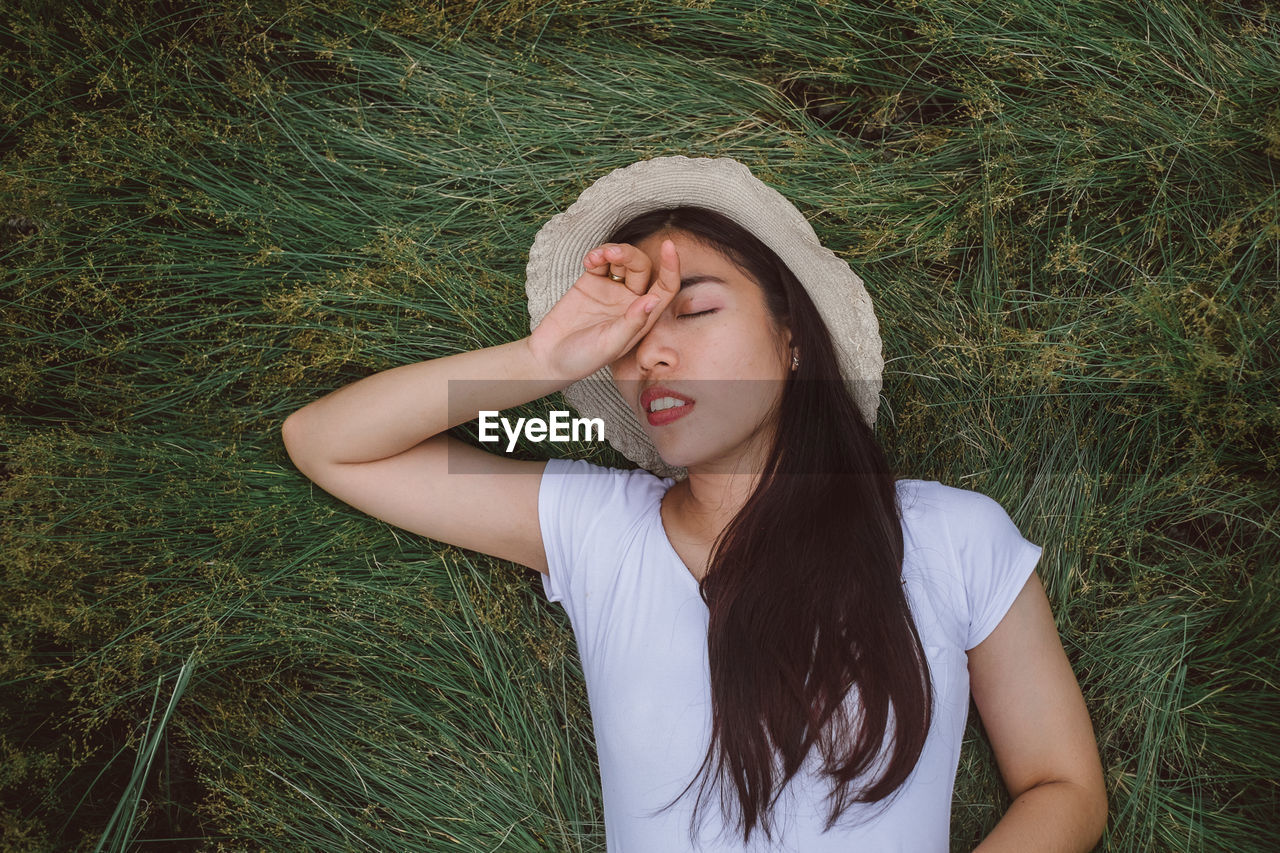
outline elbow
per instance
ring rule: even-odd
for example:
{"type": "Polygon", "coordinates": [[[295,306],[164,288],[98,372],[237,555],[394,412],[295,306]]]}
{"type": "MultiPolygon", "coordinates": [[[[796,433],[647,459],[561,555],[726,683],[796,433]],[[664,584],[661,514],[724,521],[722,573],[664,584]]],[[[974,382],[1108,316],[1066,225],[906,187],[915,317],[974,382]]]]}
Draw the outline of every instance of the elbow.
{"type": "Polygon", "coordinates": [[[285,419],[280,428],[282,442],[292,457],[292,446],[297,442],[298,424],[298,412],[294,412],[285,419]]]}
{"type": "MultiPolygon", "coordinates": [[[[1047,779],[1024,790],[1013,799],[1015,804],[1025,796],[1028,802],[1035,801],[1040,814],[1031,819],[1038,822],[1053,816],[1057,821],[1050,820],[1055,837],[1060,837],[1061,848],[1083,853],[1094,850],[1105,833],[1109,814],[1109,805],[1104,782],[1100,773],[1095,779],[1063,777],[1047,779]]],[[[1024,810],[1021,815],[1023,821],[1035,813],[1035,809],[1029,812],[1024,810]]],[[[1027,822],[1023,831],[1030,831],[1032,826],[1027,822]]]]}
{"type": "Polygon", "coordinates": [[[332,461],[328,439],[322,430],[317,429],[317,423],[313,413],[308,413],[305,408],[295,412],[285,419],[280,428],[281,439],[287,455],[299,471],[313,480],[313,473],[332,461]]]}
{"type": "Polygon", "coordinates": [[[1085,793],[1088,817],[1089,836],[1092,840],[1090,849],[1100,841],[1105,833],[1109,815],[1109,803],[1104,783],[1100,779],[1097,785],[1086,788],[1085,793]]]}
{"type": "Polygon", "coordinates": [[[1077,828],[1076,833],[1080,850],[1088,851],[1093,850],[1105,833],[1109,812],[1109,804],[1103,780],[1100,775],[1096,780],[1068,782],[1074,802],[1073,806],[1063,803],[1075,815],[1073,822],[1077,828]]]}
{"type": "Polygon", "coordinates": [[[1104,769],[1095,745],[1092,752],[1090,766],[1078,779],[1077,784],[1080,790],[1081,808],[1091,843],[1088,849],[1092,849],[1105,834],[1109,816],[1109,803],[1104,769]]]}
{"type": "Polygon", "coordinates": [[[305,426],[298,410],[285,419],[280,428],[281,438],[287,454],[294,463],[300,467],[301,460],[305,452],[304,447],[305,426]]]}

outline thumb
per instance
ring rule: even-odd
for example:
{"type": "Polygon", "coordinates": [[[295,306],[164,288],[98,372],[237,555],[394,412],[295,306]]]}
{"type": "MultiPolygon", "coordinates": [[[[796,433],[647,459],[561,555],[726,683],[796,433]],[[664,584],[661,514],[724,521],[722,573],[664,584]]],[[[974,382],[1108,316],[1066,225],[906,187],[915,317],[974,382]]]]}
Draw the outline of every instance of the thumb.
{"type": "Polygon", "coordinates": [[[635,299],[625,312],[618,325],[620,331],[629,337],[624,352],[630,349],[645,330],[654,310],[660,302],[660,297],[651,294],[647,296],[635,299]]]}
{"type": "Polygon", "coordinates": [[[660,297],[651,294],[634,300],[625,313],[623,319],[630,324],[642,326],[647,322],[652,312],[660,302],[660,297]]]}

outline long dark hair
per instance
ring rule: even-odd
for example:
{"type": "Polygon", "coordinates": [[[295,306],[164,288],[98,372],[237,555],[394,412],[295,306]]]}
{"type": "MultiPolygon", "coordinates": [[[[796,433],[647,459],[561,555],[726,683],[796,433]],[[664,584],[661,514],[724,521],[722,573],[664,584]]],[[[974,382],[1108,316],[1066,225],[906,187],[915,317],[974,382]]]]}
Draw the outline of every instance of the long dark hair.
{"type": "Polygon", "coordinates": [[[783,790],[816,745],[823,775],[831,780],[827,830],[853,805],[883,802],[901,786],[917,763],[930,727],[933,699],[927,662],[902,585],[903,540],[893,473],[843,380],[828,330],[806,292],[787,266],[758,238],[726,216],[694,206],[645,213],[617,228],[608,241],[634,243],[666,229],[676,229],[723,253],[761,286],[773,322],[789,327],[801,361],[783,388],[773,448],[756,489],[716,541],[699,590],[710,611],[708,632],[713,734],[700,770],[676,801],[699,783],[694,822],[710,789],[718,787],[726,824],[737,824],[746,843],[756,825],[772,840],[771,811],[783,790]]]}

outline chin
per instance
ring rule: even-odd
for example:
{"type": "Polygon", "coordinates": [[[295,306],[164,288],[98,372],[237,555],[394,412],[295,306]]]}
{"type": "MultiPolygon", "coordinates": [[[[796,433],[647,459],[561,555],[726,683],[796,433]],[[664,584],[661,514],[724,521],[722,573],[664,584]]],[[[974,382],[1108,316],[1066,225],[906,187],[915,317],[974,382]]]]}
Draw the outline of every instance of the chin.
{"type": "Polygon", "coordinates": [[[669,466],[687,468],[691,465],[695,465],[706,460],[706,455],[688,447],[654,441],[653,435],[649,435],[649,439],[661,460],[669,466]]]}
{"type": "Polygon", "coordinates": [[[671,466],[688,469],[695,466],[713,465],[717,467],[733,469],[732,460],[740,457],[752,447],[752,435],[735,430],[718,433],[698,424],[690,424],[691,429],[675,432],[666,427],[654,429],[645,424],[642,429],[664,463],[671,466]]]}
{"type": "Polygon", "coordinates": [[[700,468],[725,462],[724,451],[710,448],[674,447],[664,447],[654,443],[659,456],[667,465],[689,469],[696,467],[700,468]]]}
{"type": "Polygon", "coordinates": [[[658,454],[663,463],[669,466],[688,469],[692,466],[696,466],[700,460],[695,458],[685,458],[677,454],[671,454],[665,453],[659,450],[658,454]]]}

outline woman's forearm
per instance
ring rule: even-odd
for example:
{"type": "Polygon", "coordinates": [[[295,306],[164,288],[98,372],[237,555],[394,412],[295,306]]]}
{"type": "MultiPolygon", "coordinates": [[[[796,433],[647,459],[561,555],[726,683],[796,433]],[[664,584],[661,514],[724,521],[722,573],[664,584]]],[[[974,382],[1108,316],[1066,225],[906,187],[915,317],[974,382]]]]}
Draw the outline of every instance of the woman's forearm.
{"type": "Polygon", "coordinates": [[[1014,799],[1006,813],[987,837],[975,848],[974,853],[1083,853],[1093,850],[1105,828],[1106,816],[1106,803],[1080,785],[1064,781],[1046,783],[1030,788],[1014,799]]]}
{"type": "Polygon", "coordinates": [[[374,374],[337,390],[313,402],[289,416],[282,429],[291,457],[305,456],[310,460],[331,463],[370,462],[396,455],[437,434],[475,418],[479,410],[501,410],[529,402],[566,387],[575,377],[550,377],[530,351],[527,337],[505,344],[397,367],[374,374]]]}

